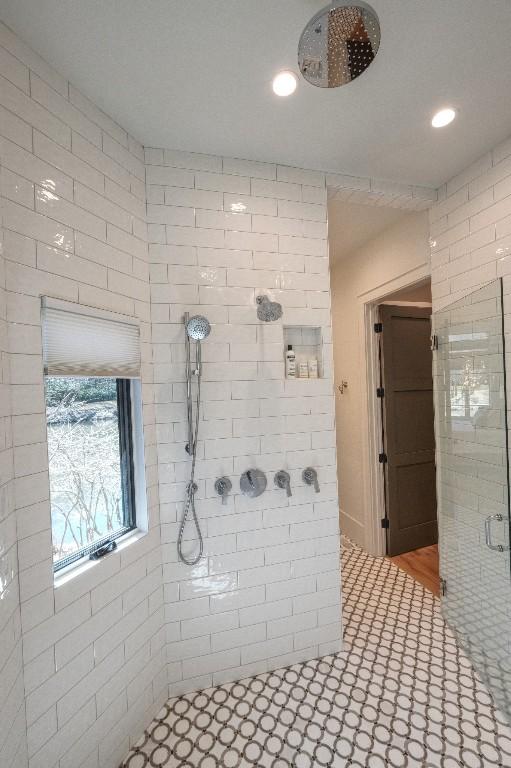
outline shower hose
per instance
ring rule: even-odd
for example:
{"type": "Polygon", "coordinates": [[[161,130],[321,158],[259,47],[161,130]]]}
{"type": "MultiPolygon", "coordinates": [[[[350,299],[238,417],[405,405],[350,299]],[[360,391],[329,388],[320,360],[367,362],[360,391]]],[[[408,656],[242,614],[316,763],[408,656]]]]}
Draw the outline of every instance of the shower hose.
{"type": "Polygon", "coordinates": [[[191,566],[196,565],[202,557],[203,551],[203,539],[195,507],[195,494],[198,488],[194,481],[197,450],[200,413],[201,387],[201,366],[200,341],[197,345],[197,366],[196,370],[197,382],[197,389],[195,415],[193,419],[191,389],[191,373],[189,360],[187,366],[187,400],[189,427],[189,439],[188,448],[191,460],[190,480],[186,489],[185,505],[178,536],[177,550],[179,559],[185,564],[191,566]],[[187,557],[183,552],[183,540],[185,528],[190,514],[197,533],[199,551],[195,557],[187,557]]]}

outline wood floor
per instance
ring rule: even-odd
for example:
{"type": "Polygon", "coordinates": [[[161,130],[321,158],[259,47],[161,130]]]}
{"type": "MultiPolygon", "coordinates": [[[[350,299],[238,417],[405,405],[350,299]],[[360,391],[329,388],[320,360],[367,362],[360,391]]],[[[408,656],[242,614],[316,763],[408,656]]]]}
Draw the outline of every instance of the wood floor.
{"type": "Polygon", "coordinates": [[[405,571],[438,597],[440,593],[439,576],[439,566],[438,545],[433,545],[422,548],[400,555],[388,558],[400,568],[405,571]]]}

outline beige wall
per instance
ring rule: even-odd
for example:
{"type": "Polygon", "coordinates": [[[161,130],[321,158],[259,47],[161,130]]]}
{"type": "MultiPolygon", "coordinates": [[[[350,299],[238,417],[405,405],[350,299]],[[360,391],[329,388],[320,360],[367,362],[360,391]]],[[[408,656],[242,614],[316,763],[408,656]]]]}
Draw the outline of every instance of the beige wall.
{"type": "Polygon", "coordinates": [[[336,414],[341,531],[369,550],[373,549],[367,524],[368,514],[368,496],[364,494],[364,478],[368,476],[368,455],[366,429],[363,425],[367,410],[365,371],[366,348],[364,325],[364,304],[395,292],[396,288],[415,281],[419,272],[426,274],[429,270],[430,253],[428,216],[426,212],[403,214],[402,219],[358,250],[340,260],[335,259],[335,243],[330,243],[332,264],[332,317],[334,352],[334,369],[336,386],[343,380],[348,381],[348,388],[342,396],[336,388],[336,414]]]}

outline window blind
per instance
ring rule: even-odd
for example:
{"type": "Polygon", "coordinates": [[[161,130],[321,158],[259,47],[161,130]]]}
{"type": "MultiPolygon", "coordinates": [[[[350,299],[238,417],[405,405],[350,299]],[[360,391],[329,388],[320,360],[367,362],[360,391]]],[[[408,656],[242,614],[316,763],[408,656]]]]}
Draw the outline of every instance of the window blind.
{"type": "Polygon", "coordinates": [[[78,312],[50,305],[43,300],[42,313],[42,327],[43,355],[45,374],[53,376],[79,376],[129,378],[138,378],[140,374],[140,337],[138,325],[106,318],[103,314],[94,315],[92,310],[80,307],[78,312]]]}

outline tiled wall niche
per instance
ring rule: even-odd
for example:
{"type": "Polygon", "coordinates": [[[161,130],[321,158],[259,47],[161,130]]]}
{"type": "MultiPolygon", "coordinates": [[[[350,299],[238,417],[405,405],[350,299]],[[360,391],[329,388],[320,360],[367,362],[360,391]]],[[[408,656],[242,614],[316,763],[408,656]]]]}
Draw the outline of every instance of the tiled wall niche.
{"type": "Polygon", "coordinates": [[[322,331],[320,327],[304,326],[284,326],[283,332],[284,336],[283,354],[286,355],[289,345],[291,345],[296,357],[296,377],[301,379],[300,372],[300,362],[307,362],[312,359],[317,360],[317,378],[323,378],[322,347],[322,331]]]}

